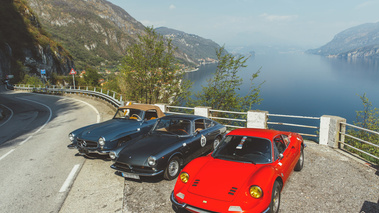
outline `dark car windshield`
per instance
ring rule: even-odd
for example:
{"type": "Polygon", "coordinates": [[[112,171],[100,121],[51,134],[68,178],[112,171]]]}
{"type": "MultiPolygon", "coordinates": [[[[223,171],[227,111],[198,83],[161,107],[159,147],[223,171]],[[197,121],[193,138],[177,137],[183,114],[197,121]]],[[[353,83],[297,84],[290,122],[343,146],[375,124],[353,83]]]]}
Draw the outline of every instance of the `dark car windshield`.
{"type": "Polygon", "coordinates": [[[190,120],[179,118],[163,118],[159,120],[155,126],[152,131],[155,133],[159,133],[175,135],[181,135],[186,136],[190,134],[191,130],[191,124],[190,120]]]}
{"type": "Polygon", "coordinates": [[[114,117],[114,119],[127,119],[142,120],[143,118],[143,110],[135,109],[118,109],[114,117]]]}
{"type": "Polygon", "coordinates": [[[227,135],[221,142],[217,149],[213,152],[212,157],[217,158],[228,160],[232,160],[260,164],[272,163],[272,158],[271,143],[268,139],[252,137],[245,136],[241,136],[227,135]]]}

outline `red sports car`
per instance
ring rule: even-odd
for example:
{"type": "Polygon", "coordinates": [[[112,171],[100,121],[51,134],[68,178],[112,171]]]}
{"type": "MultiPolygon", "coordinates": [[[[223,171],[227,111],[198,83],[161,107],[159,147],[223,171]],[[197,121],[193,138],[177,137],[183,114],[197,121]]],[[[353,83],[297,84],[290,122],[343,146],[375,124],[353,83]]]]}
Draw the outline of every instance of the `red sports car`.
{"type": "Polygon", "coordinates": [[[281,191],[288,178],[293,170],[299,171],[303,168],[304,160],[304,145],[302,137],[296,133],[263,129],[241,128],[232,131],[225,136],[215,151],[211,154],[207,156],[195,159],[186,166],[179,175],[174,189],[171,195],[171,200],[175,210],[185,209],[191,212],[278,212],[280,204],[281,191]]]}

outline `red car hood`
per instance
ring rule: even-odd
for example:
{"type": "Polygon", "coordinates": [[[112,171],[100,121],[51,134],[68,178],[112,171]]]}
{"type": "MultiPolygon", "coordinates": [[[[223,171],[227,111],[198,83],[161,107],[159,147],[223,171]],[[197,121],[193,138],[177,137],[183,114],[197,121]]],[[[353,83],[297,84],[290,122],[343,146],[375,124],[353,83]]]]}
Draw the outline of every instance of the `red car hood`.
{"type": "Polygon", "coordinates": [[[247,163],[230,161],[217,159],[212,159],[205,162],[203,166],[199,169],[192,182],[188,189],[189,192],[197,195],[213,199],[224,201],[232,201],[241,190],[248,191],[248,189],[244,186],[247,181],[262,165],[255,165],[251,163],[247,163]]]}

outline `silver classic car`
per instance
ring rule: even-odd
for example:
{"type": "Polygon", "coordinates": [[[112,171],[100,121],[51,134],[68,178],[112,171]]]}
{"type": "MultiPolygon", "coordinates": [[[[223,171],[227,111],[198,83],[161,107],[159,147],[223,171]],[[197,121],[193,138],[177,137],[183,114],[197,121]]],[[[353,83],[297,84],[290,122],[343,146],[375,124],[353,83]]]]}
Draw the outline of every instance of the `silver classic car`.
{"type": "Polygon", "coordinates": [[[93,153],[103,155],[108,155],[109,152],[124,145],[130,140],[140,135],[148,133],[155,123],[157,118],[165,116],[159,107],[153,105],[138,104],[120,107],[112,119],[104,122],[83,127],[73,131],[68,135],[71,143],[67,148],[74,149],[78,149],[79,153],[85,155],[93,153]]]}

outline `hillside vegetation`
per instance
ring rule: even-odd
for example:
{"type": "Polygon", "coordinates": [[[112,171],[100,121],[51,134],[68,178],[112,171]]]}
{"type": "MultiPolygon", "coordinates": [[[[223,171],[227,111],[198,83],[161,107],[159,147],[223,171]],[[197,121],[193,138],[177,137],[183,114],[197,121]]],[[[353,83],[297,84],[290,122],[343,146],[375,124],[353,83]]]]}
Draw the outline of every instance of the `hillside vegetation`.
{"type": "Polygon", "coordinates": [[[73,66],[72,58],[68,52],[58,43],[54,41],[49,33],[44,30],[35,14],[28,6],[26,0],[3,0],[0,6],[0,29],[1,27],[0,36],[0,76],[5,77],[3,76],[11,74],[15,76],[15,81],[19,80],[26,74],[38,74],[41,69],[47,69],[48,72],[64,73],[66,69],[68,69],[73,66]]]}
{"type": "MultiPolygon", "coordinates": [[[[145,27],[131,16],[123,9],[105,0],[28,0],[32,8],[38,15],[42,24],[55,40],[59,41],[73,55],[77,67],[81,69],[88,65],[103,67],[107,65],[118,65],[122,57],[126,54],[127,48],[139,42],[138,36],[144,36],[145,27]]],[[[203,46],[204,42],[197,42],[197,46],[201,45],[202,47],[194,49],[188,46],[174,45],[178,47],[174,52],[174,56],[183,64],[196,65],[198,57],[211,57],[215,55],[215,43],[203,46]]],[[[202,41],[207,39],[195,38],[202,41]]],[[[195,41],[188,41],[188,43],[195,43],[195,41]]]]}
{"type": "Polygon", "coordinates": [[[354,27],[350,28],[339,33],[334,37],[332,41],[321,47],[316,49],[306,51],[309,53],[332,57],[351,58],[379,58],[379,22],[376,23],[372,23],[364,24],[354,27]]]}
{"type": "Polygon", "coordinates": [[[221,49],[220,45],[209,39],[206,39],[196,35],[187,33],[180,31],[164,27],[160,27],[155,29],[157,33],[161,34],[166,38],[172,40],[173,45],[185,53],[189,58],[197,60],[202,59],[210,58],[217,59],[216,50],[221,49]]]}

